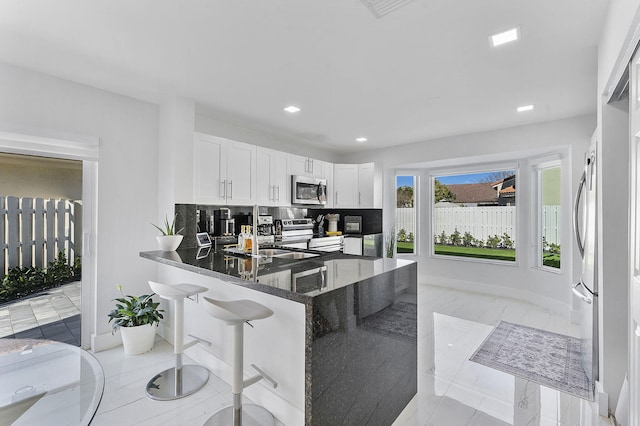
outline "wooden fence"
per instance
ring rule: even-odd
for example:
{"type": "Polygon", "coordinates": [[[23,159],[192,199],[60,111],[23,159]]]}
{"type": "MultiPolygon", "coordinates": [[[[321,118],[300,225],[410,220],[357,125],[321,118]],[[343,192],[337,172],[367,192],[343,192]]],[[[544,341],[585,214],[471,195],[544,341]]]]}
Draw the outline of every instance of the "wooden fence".
{"type": "MultiPolygon", "coordinates": [[[[497,206],[493,207],[441,207],[435,208],[434,234],[440,235],[443,230],[448,237],[457,229],[462,235],[467,231],[475,238],[486,242],[487,238],[494,235],[502,236],[506,232],[516,244],[516,212],[516,206],[497,206]]],[[[542,221],[543,221],[543,235],[548,243],[560,244],[561,240],[560,215],[560,206],[544,206],[542,221]]],[[[415,208],[398,208],[396,212],[396,231],[404,229],[407,235],[411,232],[415,233],[415,208]]]]}
{"type": "Polygon", "coordinates": [[[59,252],[65,252],[68,261],[71,266],[75,257],[80,255],[80,247],[76,242],[81,231],[80,221],[81,213],[81,205],[75,201],[34,198],[22,198],[9,196],[0,198],[0,279],[6,275],[8,269],[15,267],[35,267],[46,268],[47,264],[55,259],[59,252]]]}

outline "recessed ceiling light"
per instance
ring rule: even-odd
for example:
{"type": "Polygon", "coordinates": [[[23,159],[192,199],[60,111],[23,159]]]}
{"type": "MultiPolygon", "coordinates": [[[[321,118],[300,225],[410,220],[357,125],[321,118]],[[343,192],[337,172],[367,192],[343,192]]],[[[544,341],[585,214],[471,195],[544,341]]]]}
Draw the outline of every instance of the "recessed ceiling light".
{"type": "Polygon", "coordinates": [[[367,140],[367,138],[363,137],[359,137],[355,139],[357,140],[355,141],[362,143],[362,142],[366,142],[367,140]]]}
{"type": "Polygon", "coordinates": [[[300,111],[301,109],[295,106],[291,105],[292,106],[285,107],[284,110],[290,113],[296,113],[300,111]]]}
{"type": "Polygon", "coordinates": [[[502,32],[491,35],[489,37],[492,47],[494,47],[507,43],[518,40],[520,36],[520,31],[518,27],[502,32]]]}
{"type": "Polygon", "coordinates": [[[521,112],[533,110],[534,109],[534,105],[524,105],[526,106],[521,106],[517,108],[517,112],[521,112]]]}

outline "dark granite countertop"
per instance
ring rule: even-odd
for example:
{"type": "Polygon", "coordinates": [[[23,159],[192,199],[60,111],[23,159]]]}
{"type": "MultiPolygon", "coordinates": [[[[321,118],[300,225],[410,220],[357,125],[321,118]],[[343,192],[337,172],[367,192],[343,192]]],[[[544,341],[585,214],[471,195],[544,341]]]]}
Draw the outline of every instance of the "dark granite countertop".
{"type": "Polygon", "coordinates": [[[318,254],[318,256],[306,259],[256,258],[240,255],[231,255],[223,251],[222,247],[208,249],[181,249],[172,252],[164,251],[152,251],[140,252],[140,257],[196,273],[213,277],[232,284],[238,285],[299,302],[310,303],[314,298],[369,278],[404,267],[415,262],[407,260],[356,256],[339,253],[326,253],[304,250],[304,252],[318,254]]]}

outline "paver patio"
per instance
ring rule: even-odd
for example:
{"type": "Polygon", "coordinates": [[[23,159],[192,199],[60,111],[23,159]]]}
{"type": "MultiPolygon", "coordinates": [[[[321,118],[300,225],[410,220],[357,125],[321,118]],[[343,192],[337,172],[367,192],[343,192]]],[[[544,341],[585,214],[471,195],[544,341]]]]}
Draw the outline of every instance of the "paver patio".
{"type": "Polygon", "coordinates": [[[73,282],[59,287],[41,292],[22,299],[16,300],[0,305],[0,338],[36,338],[53,340],[80,346],[81,282],[73,282]]]}

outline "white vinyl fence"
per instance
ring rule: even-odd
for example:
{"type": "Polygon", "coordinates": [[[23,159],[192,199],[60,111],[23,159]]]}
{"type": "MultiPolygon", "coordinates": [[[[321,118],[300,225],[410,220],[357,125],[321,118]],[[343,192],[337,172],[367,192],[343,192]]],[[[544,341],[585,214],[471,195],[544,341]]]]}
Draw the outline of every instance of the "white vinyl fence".
{"type": "Polygon", "coordinates": [[[80,232],[79,220],[81,207],[79,203],[73,201],[36,198],[22,198],[9,196],[0,198],[0,279],[5,276],[9,268],[36,266],[44,269],[48,264],[56,258],[59,252],[64,252],[70,265],[72,265],[75,257],[80,255],[80,248],[77,242],[76,234],[80,232]]]}
{"type": "MultiPolygon", "coordinates": [[[[488,237],[495,235],[501,236],[505,233],[509,235],[513,241],[515,247],[516,241],[516,206],[495,206],[493,207],[441,207],[435,208],[435,219],[434,234],[440,235],[443,230],[447,236],[454,233],[456,228],[463,235],[467,231],[476,239],[486,241],[488,237]]],[[[543,235],[548,243],[560,244],[561,239],[560,216],[560,206],[544,206],[543,217],[543,235]]],[[[410,231],[415,234],[415,208],[398,208],[396,212],[396,230],[404,229],[408,235],[410,231]]]]}

